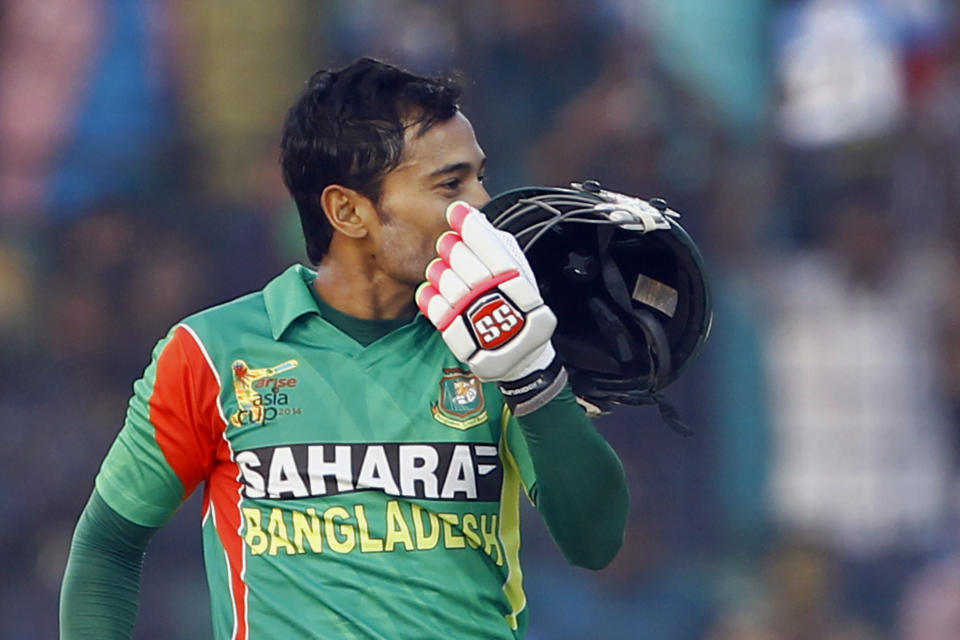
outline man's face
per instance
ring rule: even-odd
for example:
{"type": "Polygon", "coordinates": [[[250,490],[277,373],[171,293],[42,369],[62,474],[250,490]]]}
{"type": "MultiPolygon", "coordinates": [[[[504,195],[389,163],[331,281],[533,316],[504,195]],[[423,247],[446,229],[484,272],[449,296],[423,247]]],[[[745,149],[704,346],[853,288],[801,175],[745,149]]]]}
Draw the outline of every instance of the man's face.
{"type": "Polygon", "coordinates": [[[419,127],[408,128],[406,135],[404,151],[399,165],[384,177],[378,211],[381,224],[370,230],[377,264],[387,276],[401,283],[414,287],[424,280],[424,271],[429,261],[436,256],[435,243],[440,234],[449,228],[445,219],[445,210],[452,201],[463,200],[478,208],[490,198],[483,185],[485,159],[468,119],[458,113],[448,121],[435,124],[422,136],[416,137],[419,127]]]}

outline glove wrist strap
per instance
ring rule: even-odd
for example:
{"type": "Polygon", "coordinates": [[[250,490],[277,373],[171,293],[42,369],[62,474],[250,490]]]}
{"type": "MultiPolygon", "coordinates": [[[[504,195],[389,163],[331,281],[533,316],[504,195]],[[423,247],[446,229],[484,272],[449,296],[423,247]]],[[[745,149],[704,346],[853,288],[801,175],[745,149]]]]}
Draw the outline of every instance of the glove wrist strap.
{"type": "Polygon", "coordinates": [[[498,385],[506,403],[514,415],[519,417],[533,412],[542,407],[559,394],[566,384],[568,379],[566,371],[558,359],[554,358],[546,368],[535,371],[517,380],[501,381],[498,385]]]}

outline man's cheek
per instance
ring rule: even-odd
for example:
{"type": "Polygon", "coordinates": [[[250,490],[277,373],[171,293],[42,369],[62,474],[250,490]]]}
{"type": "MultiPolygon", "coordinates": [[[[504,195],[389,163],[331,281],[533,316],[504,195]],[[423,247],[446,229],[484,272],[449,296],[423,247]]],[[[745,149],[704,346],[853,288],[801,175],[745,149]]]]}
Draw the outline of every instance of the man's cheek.
{"type": "Polygon", "coordinates": [[[421,279],[425,278],[425,274],[427,266],[436,256],[433,245],[426,246],[419,253],[416,259],[415,266],[418,275],[421,279]]]}

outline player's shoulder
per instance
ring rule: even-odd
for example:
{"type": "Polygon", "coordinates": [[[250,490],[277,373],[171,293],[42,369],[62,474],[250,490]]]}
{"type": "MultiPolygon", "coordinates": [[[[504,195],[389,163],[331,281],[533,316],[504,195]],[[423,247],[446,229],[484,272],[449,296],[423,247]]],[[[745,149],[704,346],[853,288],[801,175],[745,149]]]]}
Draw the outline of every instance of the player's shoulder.
{"type": "Polygon", "coordinates": [[[248,330],[256,325],[266,323],[267,319],[263,293],[261,289],[206,308],[189,315],[178,322],[176,326],[184,326],[196,332],[205,333],[210,331],[227,332],[248,330]]]}
{"type": "Polygon", "coordinates": [[[201,310],[182,319],[176,326],[185,328],[203,343],[213,343],[238,340],[244,336],[257,335],[266,337],[273,334],[282,308],[278,311],[278,303],[294,293],[304,296],[303,291],[309,291],[307,283],[315,276],[314,272],[301,265],[294,265],[285,270],[266,284],[263,288],[201,310]]]}

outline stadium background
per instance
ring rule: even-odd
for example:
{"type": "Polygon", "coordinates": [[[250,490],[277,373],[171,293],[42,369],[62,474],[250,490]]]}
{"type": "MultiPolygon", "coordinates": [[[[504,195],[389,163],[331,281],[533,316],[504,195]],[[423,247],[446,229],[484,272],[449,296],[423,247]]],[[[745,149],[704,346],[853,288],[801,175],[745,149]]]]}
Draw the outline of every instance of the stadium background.
{"type": "MultiPolygon", "coordinates": [[[[566,566],[533,513],[527,511],[524,556],[532,619],[530,638],[776,639],[955,639],[960,623],[960,547],[956,448],[960,414],[960,227],[960,19],[948,0],[489,0],[485,2],[249,0],[8,0],[0,4],[0,635],[10,640],[55,638],[58,590],[73,525],[88,495],[100,460],[123,420],[127,398],[157,339],[184,314],[255,289],[291,262],[304,260],[296,217],[278,178],[276,146],[284,111],[312,70],[372,54],[429,74],[458,68],[467,80],[464,107],[489,158],[489,191],[597,177],[606,186],[647,197],[662,195],[677,209],[708,260],[716,296],[715,331],[699,362],[667,393],[698,433],[684,440],[662,426],[654,409],[623,409],[598,423],[624,459],[634,495],[627,544],[611,568],[596,574],[566,566]]],[[[206,638],[210,635],[196,496],[156,538],[146,559],[137,638],[206,638]]]]}

